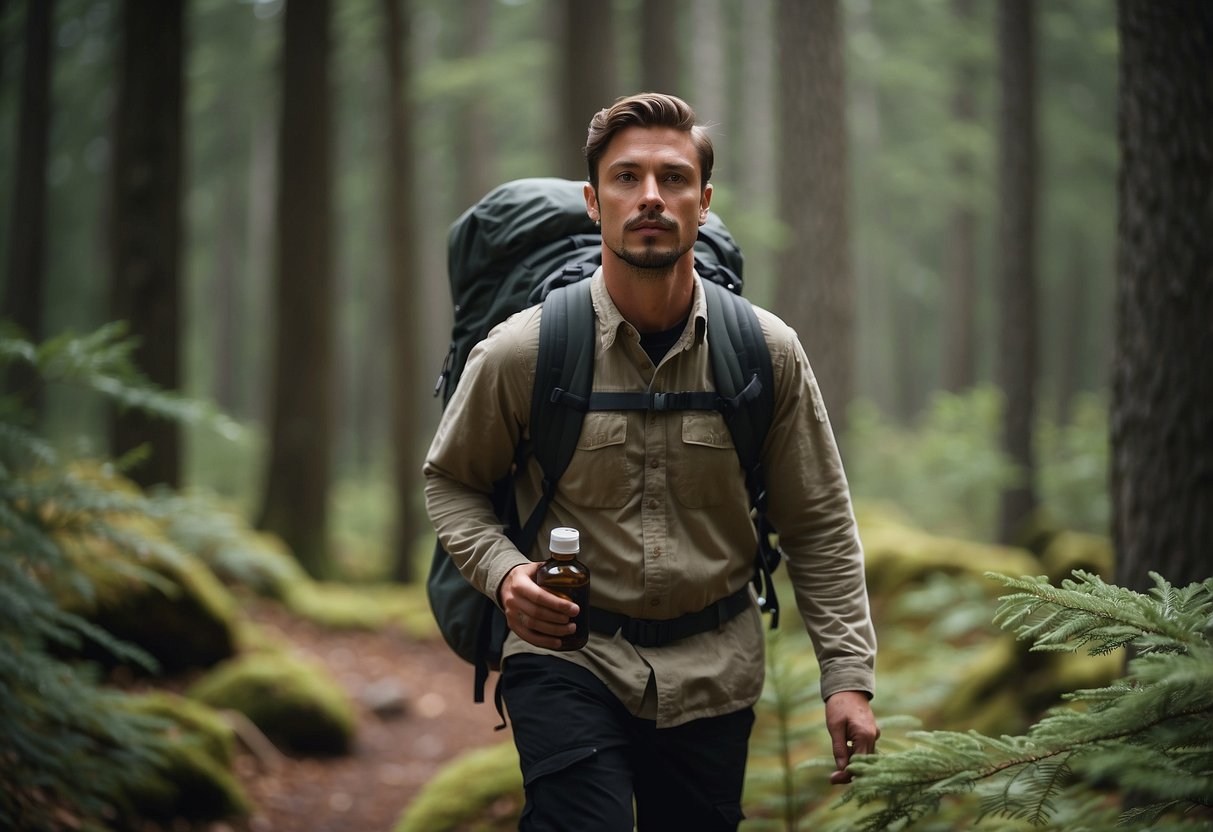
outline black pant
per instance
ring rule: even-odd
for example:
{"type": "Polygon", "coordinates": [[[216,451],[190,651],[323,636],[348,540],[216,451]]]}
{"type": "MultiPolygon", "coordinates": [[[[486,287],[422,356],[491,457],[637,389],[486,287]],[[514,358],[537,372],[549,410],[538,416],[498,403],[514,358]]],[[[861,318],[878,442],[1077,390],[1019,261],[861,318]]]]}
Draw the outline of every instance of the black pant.
{"type": "Polygon", "coordinates": [[[700,719],[672,728],[657,729],[654,721],[633,717],[591,671],[553,656],[523,654],[510,657],[504,665],[503,692],[520,757],[527,798],[519,828],[526,831],[627,832],[633,829],[633,796],[638,830],[693,830],[697,832],[734,831],[743,817],[740,805],[749,735],[754,719],[752,707],[720,717],[700,719]]]}

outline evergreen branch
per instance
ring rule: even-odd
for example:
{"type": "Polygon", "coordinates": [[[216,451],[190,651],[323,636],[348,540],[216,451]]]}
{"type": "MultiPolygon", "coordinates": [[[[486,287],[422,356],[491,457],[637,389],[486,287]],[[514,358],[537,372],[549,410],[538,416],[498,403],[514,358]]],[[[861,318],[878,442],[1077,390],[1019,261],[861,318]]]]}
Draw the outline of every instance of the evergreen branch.
{"type": "Polygon", "coordinates": [[[988,738],[977,733],[932,732],[910,735],[917,747],[882,757],[869,757],[852,763],[856,783],[842,801],[883,802],[883,807],[863,820],[864,829],[877,830],[911,822],[938,809],[943,797],[982,790],[982,815],[997,814],[1045,825],[1079,781],[1119,784],[1140,794],[1159,815],[1203,805],[1213,788],[1213,651],[1206,634],[1213,609],[1213,579],[1179,589],[1155,575],[1156,589],[1148,596],[1107,585],[1096,577],[1079,572],[1059,589],[1033,578],[999,578],[1020,592],[1004,598],[998,620],[1054,650],[1074,641],[1092,645],[1092,652],[1104,651],[1112,644],[1133,642],[1141,652],[1129,663],[1127,677],[1107,687],[1070,693],[1066,699],[1086,705],[1086,709],[1056,708],[1021,737],[988,738]]]}
{"type": "Polygon", "coordinates": [[[1213,579],[1178,591],[1154,572],[1154,601],[1148,596],[1107,584],[1098,576],[1078,570],[1073,574],[1077,580],[1064,580],[1060,588],[1052,586],[1045,577],[1013,578],[995,573],[986,574],[1007,586],[1021,591],[1003,597],[993,620],[1005,629],[1014,628],[1018,638],[1035,640],[1033,651],[1071,651],[1092,643],[1091,654],[1106,653],[1132,643],[1142,643],[1155,650],[1184,650],[1204,640],[1199,628],[1193,626],[1196,620],[1213,612],[1213,579]]]}

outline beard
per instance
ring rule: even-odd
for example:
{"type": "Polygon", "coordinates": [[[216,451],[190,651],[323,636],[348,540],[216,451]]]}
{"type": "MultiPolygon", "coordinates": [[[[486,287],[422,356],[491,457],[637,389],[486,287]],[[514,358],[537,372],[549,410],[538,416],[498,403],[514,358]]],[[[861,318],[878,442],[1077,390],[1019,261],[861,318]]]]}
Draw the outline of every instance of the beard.
{"type": "MultiPolygon", "coordinates": [[[[693,244],[682,247],[658,248],[656,240],[648,240],[642,248],[631,248],[621,242],[616,249],[613,245],[610,250],[621,260],[637,271],[648,273],[653,277],[660,277],[669,272],[678,261],[692,248],[693,244]]],[[[677,232],[679,224],[667,218],[650,214],[639,217],[625,225],[625,231],[644,222],[667,222],[670,229],[677,232]]]]}

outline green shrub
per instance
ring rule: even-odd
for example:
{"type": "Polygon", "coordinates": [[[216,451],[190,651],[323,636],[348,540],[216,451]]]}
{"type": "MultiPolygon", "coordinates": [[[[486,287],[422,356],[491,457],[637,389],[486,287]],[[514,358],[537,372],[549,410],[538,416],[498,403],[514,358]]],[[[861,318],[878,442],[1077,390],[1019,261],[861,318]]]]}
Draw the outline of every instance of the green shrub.
{"type": "MultiPolygon", "coordinates": [[[[134,785],[148,779],[170,758],[164,718],[129,707],[129,696],[99,686],[96,667],[65,660],[94,647],[153,672],[158,665],[151,655],[58,605],[56,592],[66,591],[86,601],[97,597],[101,581],[143,581],[163,588],[164,582],[143,565],[151,555],[170,560],[180,554],[143,520],[150,511],[145,497],[135,490],[112,487],[105,475],[114,467],[108,462],[90,470],[61,458],[53,446],[29,427],[35,422],[20,390],[0,396],[0,737],[0,828],[39,832],[69,828],[103,829],[134,785]],[[96,559],[95,569],[85,572],[74,554],[108,551],[117,556],[96,559]]],[[[82,338],[66,334],[37,347],[0,326],[0,374],[17,365],[33,369],[48,386],[67,384],[92,390],[123,406],[141,408],[169,418],[206,419],[214,416],[208,408],[153,389],[140,378],[130,361],[132,346],[120,326],[108,326],[82,338]]]]}

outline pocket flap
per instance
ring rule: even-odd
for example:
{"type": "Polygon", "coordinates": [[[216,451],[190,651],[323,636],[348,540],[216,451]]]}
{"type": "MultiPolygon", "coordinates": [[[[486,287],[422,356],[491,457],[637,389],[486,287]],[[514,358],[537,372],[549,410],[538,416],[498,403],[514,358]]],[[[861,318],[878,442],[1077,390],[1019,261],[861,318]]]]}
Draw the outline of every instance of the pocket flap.
{"type": "Polygon", "coordinates": [[[683,415],[682,428],[682,439],[683,443],[718,448],[730,448],[734,445],[731,436],[722,416],[718,413],[704,412],[688,412],[683,415]]]}
{"type": "Polygon", "coordinates": [[[593,412],[585,415],[580,436],[576,446],[578,450],[590,450],[624,443],[626,439],[627,414],[620,412],[593,412]]]}

